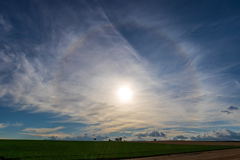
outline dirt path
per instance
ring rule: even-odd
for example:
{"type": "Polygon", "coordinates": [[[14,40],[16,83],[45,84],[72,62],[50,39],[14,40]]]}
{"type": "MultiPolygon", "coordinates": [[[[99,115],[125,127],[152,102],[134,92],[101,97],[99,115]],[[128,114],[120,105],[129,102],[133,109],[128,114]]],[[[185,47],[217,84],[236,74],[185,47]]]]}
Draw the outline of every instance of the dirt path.
{"type": "Polygon", "coordinates": [[[199,152],[188,153],[182,154],[167,155],[163,156],[158,156],[141,158],[137,158],[129,159],[130,160],[240,160],[240,148],[236,148],[238,149],[230,149],[213,151],[199,152]]]}
{"type": "MultiPolygon", "coordinates": [[[[188,153],[178,154],[168,155],[158,156],[141,158],[137,158],[129,159],[130,160],[240,160],[240,148],[238,148],[234,149],[217,150],[213,151],[198,152],[188,153]]],[[[163,142],[143,142],[146,143],[158,143],[177,144],[181,144],[200,145],[233,145],[240,146],[240,142],[199,142],[173,141],[167,141],[163,142]]]]}
{"type": "Polygon", "coordinates": [[[134,142],[145,143],[153,143],[168,144],[177,144],[192,145],[227,145],[240,146],[240,141],[234,141],[230,142],[222,141],[136,141],[134,142]]]}

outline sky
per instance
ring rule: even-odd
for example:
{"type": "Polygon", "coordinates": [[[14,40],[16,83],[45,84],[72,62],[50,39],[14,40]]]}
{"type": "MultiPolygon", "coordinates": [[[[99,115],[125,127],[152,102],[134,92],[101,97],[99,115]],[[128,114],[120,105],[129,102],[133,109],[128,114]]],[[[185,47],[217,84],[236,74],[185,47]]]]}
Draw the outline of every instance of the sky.
{"type": "Polygon", "coordinates": [[[64,140],[106,140],[121,137],[125,140],[201,140],[240,140],[240,35],[240,1],[236,0],[125,0],[73,0],[69,1],[25,0],[1,0],[0,5],[0,139],[41,139],[64,140]]]}

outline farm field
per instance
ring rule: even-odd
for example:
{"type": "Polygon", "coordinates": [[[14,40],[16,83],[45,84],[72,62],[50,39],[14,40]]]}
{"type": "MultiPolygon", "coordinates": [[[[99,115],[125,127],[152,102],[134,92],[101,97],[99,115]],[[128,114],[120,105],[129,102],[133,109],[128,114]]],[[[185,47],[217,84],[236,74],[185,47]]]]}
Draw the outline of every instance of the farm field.
{"type": "Polygon", "coordinates": [[[86,159],[121,158],[128,158],[141,157],[163,155],[194,152],[224,149],[236,148],[240,146],[218,145],[195,145],[173,144],[146,143],[130,142],[105,142],[75,141],[57,141],[35,140],[0,140],[0,159],[2,160],[9,159],[30,160],[34,159],[39,160],[45,160],[74,159],[86,159]]]}

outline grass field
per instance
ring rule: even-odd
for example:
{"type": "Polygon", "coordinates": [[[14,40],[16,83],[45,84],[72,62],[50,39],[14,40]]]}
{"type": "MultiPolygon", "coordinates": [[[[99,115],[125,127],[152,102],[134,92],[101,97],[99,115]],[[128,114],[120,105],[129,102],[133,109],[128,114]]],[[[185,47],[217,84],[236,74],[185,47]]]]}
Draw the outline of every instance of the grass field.
{"type": "Polygon", "coordinates": [[[139,157],[168,154],[181,153],[200,151],[213,150],[231,148],[236,148],[236,146],[224,146],[202,145],[186,145],[164,144],[138,143],[130,142],[100,142],[78,141],[56,141],[34,140],[0,140],[0,160],[7,159],[26,159],[30,160],[34,159],[41,160],[58,160],[62,159],[66,160],[79,159],[90,159],[113,158],[122,158],[139,157]]]}

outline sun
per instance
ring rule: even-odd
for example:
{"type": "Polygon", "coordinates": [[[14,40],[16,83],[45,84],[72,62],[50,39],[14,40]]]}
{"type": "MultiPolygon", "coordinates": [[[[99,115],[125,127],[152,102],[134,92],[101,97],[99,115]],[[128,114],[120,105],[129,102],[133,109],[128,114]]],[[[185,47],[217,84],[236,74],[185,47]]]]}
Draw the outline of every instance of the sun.
{"type": "Polygon", "coordinates": [[[120,99],[121,100],[125,102],[126,101],[127,101],[131,100],[132,96],[132,92],[130,88],[128,86],[124,86],[124,87],[119,88],[118,92],[118,96],[120,99]]]}

